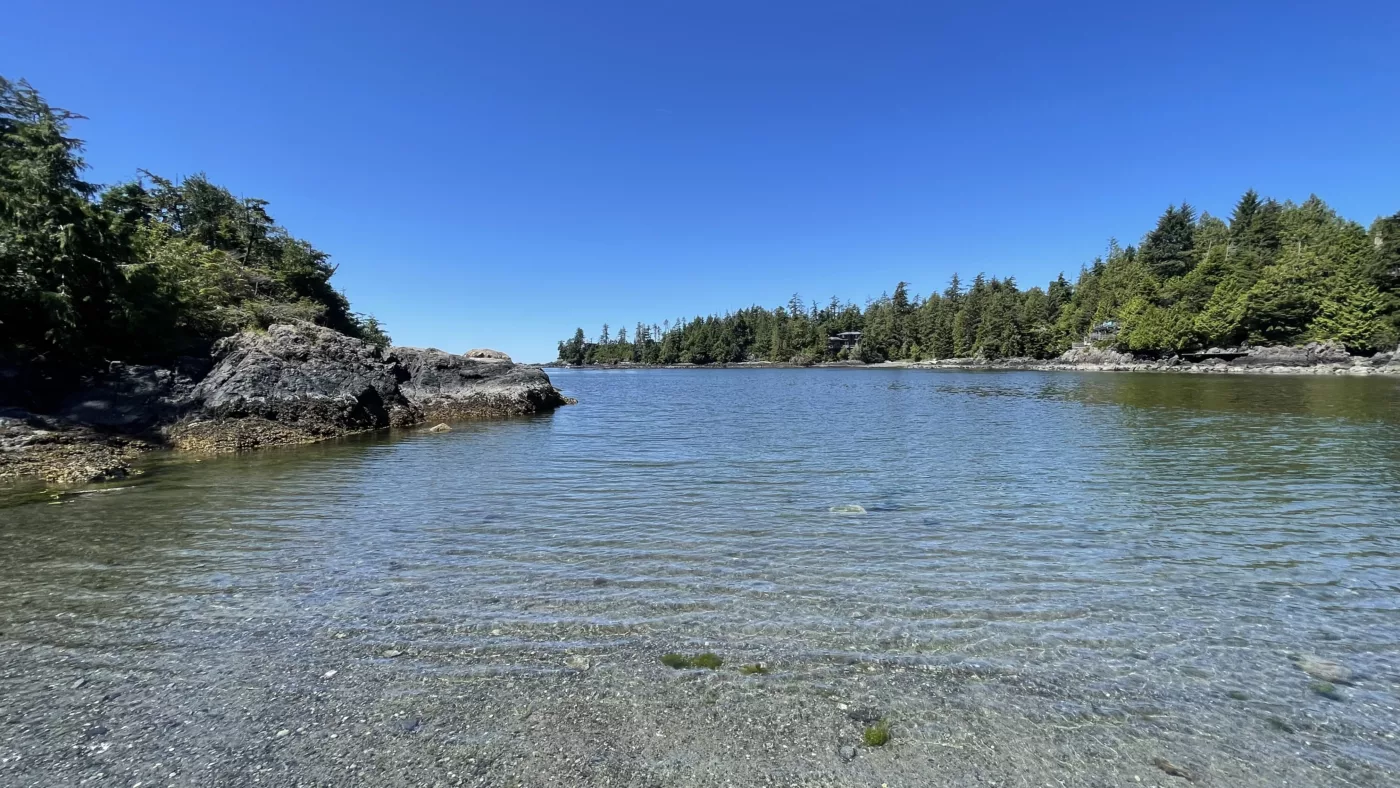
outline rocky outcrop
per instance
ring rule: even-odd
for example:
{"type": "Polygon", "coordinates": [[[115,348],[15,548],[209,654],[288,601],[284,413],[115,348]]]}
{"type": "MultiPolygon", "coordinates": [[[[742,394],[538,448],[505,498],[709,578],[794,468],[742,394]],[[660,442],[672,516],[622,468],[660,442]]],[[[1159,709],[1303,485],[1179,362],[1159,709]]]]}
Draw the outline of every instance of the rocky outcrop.
{"type": "Polygon", "coordinates": [[[132,462],[143,452],[153,447],[150,443],[131,437],[106,433],[17,409],[0,409],[0,478],[33,476],[60,483],[85,483],[125,477],[132,462]]]}
{"type": "Polygon", "coordinates": [[[1162,357],[1140,357],[1105,347],[1089,346],[1075,347],[1056,358],[1048,360],[1017,358],[990,360],[979,358],[959,358],[900,364],[917,368],[1125,371],[1171,372],[1211,374],[1400,375],[1400,350],[1368,356],[1351,356],[1342,344],[1335,342],[1314,342],[1298,347],[1278,346],[1243,348],[1212,348],[1204,352],[1162,357]]]}
{"type": "Polygon", "coordinates": [[[271,326],[266,333],[247,332],[222,340],[214,347],[215,366],[194,392],[195,407],[187,418],[168,432],[172,443],[179,448],[204,451],[239,451],[274,444],[304,443],[363,430],[408,426],[428,420],[445,421],[537,413],[563,405],[565,401],[542,370],[513,364],[508,358],[470,358],[432,349],[396,348],[386,351],[332,330],[306,323],[271,326]]]}
{"type": "Polygon", "coordinates": [[[1120,366],[1133,364],[1136,360],[1131,354],[1117,351],[1109,348],[1090,346],[1072,348],[1061,355],[1056,361],[1064,364],[1075,365],[1120,366]]]}
{"type": "Polygon", "coordinates": [[[193,392],[195,406],[187,419],[170,430],[171,442],[178,448],[211,451],[242,450],[267,444],[298,443],[364,430],[417,423],[423,416],[399,391],[401,371],[397,364],[377,347],[326,328],[307,323],[273,325],[265,332],[246,332],[220,340],[213,349],[214,367],[193,392]]]}
{"type": "Polygon", "coordinates": [[[1248,367],[1308,367],[1329,364],[1352,364],[1353,359],[1342,343],[1330,341],[1326,342],[1311,342],[1303,346],[1272,346],[1247,348],[1244,356],[1229,362],[1235,366],[1248,367]]]}
{"type": "Polygon", "coordinates": [[[468,351],[464,354],[467,358],[493,360],[511,362],[510,356],[500,351],[489,349],[473,349],[468,351]]]}
{"type": "Polygon", "coordinates": [[[171,368],[113,363],[102,370],[65,383],[64,371],[12,368],[0,372],[8,385],[0,388],[0,402],[19,406],[0,409],[0,478],[34,476],[65,484],[126,477],[131,463],[142,453],[159,445],[147,434],[159,425],[173,421],[191,405],[197,378],[209,368],[206,360],[182,359],[171,368]],[[30,409],[45,409],[45,414],[33,413],[30,409]]]}
{"type": "Polygon", "coordinates": [[[0,412],[0,477],[38,475],[55,481],[74,482],[123,476],[138,453],[160,445],[198,452],[241,451],[265,446],[312,442],[359,431],[465,419],[540,413],[567,403],[541,369],[513,364],[504,354],[475,359],[430,349],[394,348],[391,352],[310,323],[293,323],[225,338],[215,345],[211,360],[185,359],[174,368],[116,364],[69,387],[66,397],[43,392],[54,390],[47,377],[16,368],[0,367],[0,394],[11,393],[0,405],[20,405],[0,412]]]}
{"type": "Polygon", "coordinates": [[[1380,365],[1379,370],[1383,373],[1400,375],[1400,346],[1393,353],[1388,354],[1384,364],[1380,365]]]}
{"type": "Polygon", "coordinates": [[[530,414],[550,410],[566,403],[542,369],[512,364],[508,360],[480,358],[450,354],[440,350],[395,347],[390,353],[405,373],[400,391],[428,420],[447,421],[485,417],[530,414]]]}
{"type": "Polygon", "coordinates": [[[126,434],[138,434],[158,425],[172,422],[192,406],[198,381],[209,371],[208,359],[185,358],[170,368],[151,365],[132,365],[113,362],[102,372],[89,379],[75,392],[63,398],[54,414],[61,421],[126,434]]]}

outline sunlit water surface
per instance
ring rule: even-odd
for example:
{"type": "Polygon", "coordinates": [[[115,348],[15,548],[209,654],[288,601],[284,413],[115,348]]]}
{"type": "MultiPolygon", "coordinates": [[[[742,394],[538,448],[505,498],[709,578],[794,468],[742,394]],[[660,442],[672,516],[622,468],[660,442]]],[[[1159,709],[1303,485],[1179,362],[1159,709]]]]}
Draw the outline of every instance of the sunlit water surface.
{"type": "Polygon", "coordinates": [[[21,632],[28,648],[84,656],[90,665],[119,665],[156,650],[186,656],[231,652],[258,627],[316,628],[353,620],[361,630],[393,631],[393,642],[452,638],[442,620],[582,641],[641,636],[685,642],[758,644],[798,658],[966,665],[1151,696],[1169,707],[1218,702],[1226,689],[1244,689],[1259,707],[1309,716],[1360,762],[1400,770],[1394,743],[1400,678],[1400,383],[1394,380],[849,370],[550,372],[558,385],[581,403],[539,418],[464,425],[449,435],[396,434],[199,462],[172,457],[121,488],[52,499],[13,493],[0,513],[0,637],[21,632]],[[1309,680],[1288,657],[1310,653],[1348,665],[1361,679],[1337,702],[1308,691],[1309,680]],[[832,512],[850,504],[864,515],[832,512]]]}

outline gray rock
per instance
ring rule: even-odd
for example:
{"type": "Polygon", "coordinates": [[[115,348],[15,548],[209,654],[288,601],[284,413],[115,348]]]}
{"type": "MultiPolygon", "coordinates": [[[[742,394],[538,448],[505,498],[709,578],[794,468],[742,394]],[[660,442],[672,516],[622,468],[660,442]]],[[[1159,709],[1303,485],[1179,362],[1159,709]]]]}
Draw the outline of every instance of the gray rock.
{"type": "Polygon", "coordinates": [[[401,390],[405,397],[429,419],[445,421],[483,417],[531,414],[553,409],[566,403],[542,369],[451,354],[440,350],[395,347],[390,354],[403,369],[401,390]]]}
{"type": "Polygon", "coordinates": [[[421,721],[416,718],[409,718],[398,721],[397,726],[400,731],[407,733],[413,733],[421,727],[421,721]]]}
{"type": "Polygon", "coordinates": [[[323,327],[303,322],[270,326],[266,333],[246,332],[221,340],[214,346],[215,367],[193,393],[204,419],[261,418],[320,438],[353,431],[390,426],[404,426],[421,420],[421,412],[411,405],[399,390],[400,370],[397,364],[374,346],[323,327]]]}
{"type": "Polygon", "coordinates": [[[1254,367],[1259,366],[1282,367],[1293,367],[1314,366],[1322,364],[1351,364],[1352,357],[1341,343],[1332,341],[1325,342],[1311,342],[1301,347],[1273,346],[1249,348],[1244,357],[1236,359],[1230,362],[1232,366],[1254,367]]]}
{"type": "Polygon", "coordinates": [[[1382,372],[1393,374],[1400,374],[1400,346],[1397,349],[1389,354],[1390,357],[1385,365],[1381,369],[1382,372]]]}
{"type": "Polygon", "coordinates": [[[473,349],[468,351],[464,354],[467,358],[511,362],[511,357],[503,352],[490,349],[473,349]]]}
{"type": "MultiPolygon", "coordinates": [[[[100,373],[80,379],[43,370],[0,364],[0,478],[35,475],[67,483],[125,477],[134,458],[163,440],[172,448],[210,453],[247,450],[263,446],[313,442],[358,431],[418,424],[431,417],[433,421],[531,414],[569,403],[538,368],[517,365],[499,351],[477,350],[475,359],[430,349],[396,348],[391,352],[309,322],[272,325],[266,332],[248,331],[218,341],[211,359],[183,359],[171,368],[113,363],[100,373]],[[58,403],[40,415],[32,412],[33,402],[58,403]]],[[[446,432],[451,427],[441,423],[433,431],[446,432]]]]}
{"type": "Polygon", "coordinates": [[[1064,353],[1056,360],[1060,363],[1078,365],[1104,365],[1113,366],[1133,364],[1135,360],[1131,354],[1121,352],[1108,348],[1089,346],[1088,347],[1072,348],[1064,353]]]}
{"type": "Polygon", "coordinates": [[[1312,655],[1300,655],[1293,658],[1296,666],[1318,681],[1336,684],[1351,684],[1353,680],[1353,672],[1344,665],[1312,655]]]}
{"type": "Polygon", "coordinates": [[[857,751],[855,747],[850,745],[845,745],[840,748],[839,753],[841,759],[845,762],[851,762],[857,755],[857,751]]]}
{"type": "Polygon", "coordinates": [[[445,423],[440,423],[429,429],[430,433],[444,433],[451,432],[452,430],[451,426],[445,423]]]}

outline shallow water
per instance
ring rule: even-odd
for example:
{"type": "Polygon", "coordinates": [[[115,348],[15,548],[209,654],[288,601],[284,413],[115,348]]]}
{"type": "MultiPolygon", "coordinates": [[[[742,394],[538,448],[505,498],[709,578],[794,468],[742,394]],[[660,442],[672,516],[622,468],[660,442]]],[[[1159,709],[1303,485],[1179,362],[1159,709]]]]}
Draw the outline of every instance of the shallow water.
{"type": "Polygon", "coordinates": [[[490,664],[425,661],[415,669],[436,672],[511,672],[512,643],[533,653],[637,641],[781,654],[793,661],[944,667],[1056,688],[1066,716],[1100,693],[1126,714],[1211,717],[1206,734],[1228,749],[1232,722],[1266,736],[1265,721],[1282,719],[1309,732],[1303,757],[1376,775],[1400,768],[1400,380],[892,370],[656,370],[628,372],[550,371],[558,386],[581,403],[538,418],[464,425],[448,435],[398,434],[204,461],[168,458],[132,483],[54,499],[11,493],[0,519],[0,637],[12,658],[0,680],[11,699],[31,686],[37,662],[72,664],[77,671],[186,664],[256,676],[248,654],[294,659],[270,632],[351,629],[360,642],[447,651],[477,644],[489,629],[507,635],[490,664]],[[1309,691],[1310,679],[1289,660],[1300,653],[1342,662],[1359,676],[1338,702],[1309,691]]]}

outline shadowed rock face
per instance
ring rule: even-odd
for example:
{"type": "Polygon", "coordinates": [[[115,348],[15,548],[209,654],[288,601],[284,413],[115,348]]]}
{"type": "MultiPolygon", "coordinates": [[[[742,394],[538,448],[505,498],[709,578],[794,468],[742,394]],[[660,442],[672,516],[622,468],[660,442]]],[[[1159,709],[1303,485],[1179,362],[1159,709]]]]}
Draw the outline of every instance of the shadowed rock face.
{"type": "Polygon", "coordinates": [[[539,368],[516,365],[507,360],[461,356],[434,349],[393,348],[390,354],[400,365],[405,375],[400,389],[410,402],[421,409],[426,419],[443,421],[491,416],[528,414],[549,410],[565,404],[563,397],[553,386],[546,374],[539,368]]]}
{"type": "Polygon", "coordinates": [[[409,425],[423,418],[399,390],[401,371],[393,359],[372,345],[319,326],[301,323],[271,326],[266,333],[245,332],[222,340],[214,347],[215,367],[194,391],[202,418],[262,418],[315,435],[328,436],[356,430],[409,425]]]}

